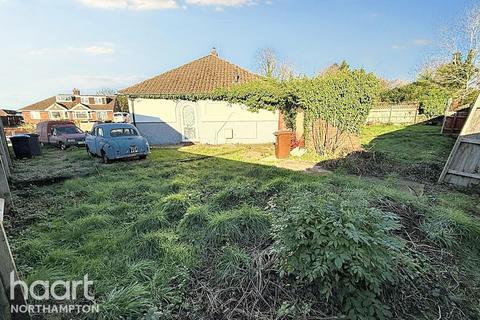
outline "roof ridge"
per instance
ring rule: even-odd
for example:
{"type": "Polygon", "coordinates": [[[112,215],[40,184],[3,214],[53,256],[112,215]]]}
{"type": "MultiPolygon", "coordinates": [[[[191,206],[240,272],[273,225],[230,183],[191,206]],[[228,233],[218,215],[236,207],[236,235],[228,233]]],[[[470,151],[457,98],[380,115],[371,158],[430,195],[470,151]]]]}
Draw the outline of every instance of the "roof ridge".
{"type": "Polygon", "coordinates": [[[118,91],[120,92],[120,93],[124,91],[134,87],[139,86],[148,81],[150,81],[169,73],[171,73],[177,70],[187,66],[194,63],[213,55],[209,54],[208,55],[198,58],[192,61],[179,66],[169,70],[163,72],[157,75],[150,78],[144,80],[138,83],[118,91]]]}
{"type": "MultiPolygon", "coordinates": [[[[237,72],[242,75],[242,78],[248,81],[256,77],[260,77],[259,75],[221,58],[211,53],[206,55],[172,69],[164,72],[121,90],[119,92],[125,94],[133,94],[137,93],[146,94],[163,94],[186,93],[194,93],[207,92],[212,90],[212,83],[222,86],[228,86],[225,76],[231,72],[237,72]],[[195,74],[198,76],[201,73],[202,77],[195,79],[188,79],[188,77],[195,74]],[[211,79],[207,79],[203,76],[210,77],[214,77],[211,79]],[[210,71],[214,71],[213,75],[210,71]]],[[[232,80],[234,76],[232,73],[232,80]]]]}

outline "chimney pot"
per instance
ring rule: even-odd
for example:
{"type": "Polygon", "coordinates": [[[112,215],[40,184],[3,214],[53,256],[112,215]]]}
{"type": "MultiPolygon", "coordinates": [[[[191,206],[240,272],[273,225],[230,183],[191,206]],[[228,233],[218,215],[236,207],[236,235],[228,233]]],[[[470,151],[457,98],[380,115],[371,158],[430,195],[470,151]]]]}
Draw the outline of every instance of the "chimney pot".
{"type": "Polygon", "coordinates": [[[218,57],[218,55],[217,51],[215,47],[213,47],[210,54],[214,56],[218,57]]]}

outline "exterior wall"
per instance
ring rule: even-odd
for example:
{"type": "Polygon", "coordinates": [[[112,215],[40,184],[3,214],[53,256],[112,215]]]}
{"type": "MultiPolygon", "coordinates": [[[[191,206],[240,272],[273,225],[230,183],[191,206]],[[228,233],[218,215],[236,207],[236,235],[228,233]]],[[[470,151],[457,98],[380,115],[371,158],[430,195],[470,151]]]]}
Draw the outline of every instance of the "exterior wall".
{"type": "Polygon", "coordinates": [[[24,122],[28,124],[36,124],[36,123],[49,120],[49,116],[48,112],[44,111],[40,111],[40,119],[32,119],[31,116],[30,111],[22,111],[23,119],[24,117],[24,122]]]}
{"type": "MultiPolygon", "coordinates": [[[[36,124],[43,121],[52,120],[58,120],[50,118],[50,115],[48,111],[39,111],[40,113],[40,119],[33,119],[32,120],[30,111],[22,111],[23,119],[24,117],[24,122],[28,124],[36,124]]],[[[63,119],[57,119],[60,120],[73,120],[71,121],[77,120],[84,121],[88,119],[77,119],[73,116],[73,111],[67,111],[66,113],[66,117],[63,119]]],[[[88,121],[96,121],[98,120],[97,115],[97,111],[90,111],[90,117],[89,115],[88,121]]],[[[113,111],[107,110],[105,110],[107,113],[105,121],[112,121],[113,119],[113,111]]],[[[53,111],[57,111],[59,110],[54,110],[50,109],[53,111]]]]}
{"type": "Polygon", "coordinates": [[[149,141],[151,145],[174,144],[190,141],[183,134],[183,109],[187,106],[193,107],[196,118],[196,138],[192,142],[211,144],[246,143],[252,144],[257,143],[272,143],[275,139],[273,133],[278,130],[279,113],[263,110],[256,112],[247,111],[247,106],[219,101],[202,100],[195,102],[180,100],[152,99],[135,98],[129,100],[129,111],[134,115],[133,119],[138,129],[149,141]]]}

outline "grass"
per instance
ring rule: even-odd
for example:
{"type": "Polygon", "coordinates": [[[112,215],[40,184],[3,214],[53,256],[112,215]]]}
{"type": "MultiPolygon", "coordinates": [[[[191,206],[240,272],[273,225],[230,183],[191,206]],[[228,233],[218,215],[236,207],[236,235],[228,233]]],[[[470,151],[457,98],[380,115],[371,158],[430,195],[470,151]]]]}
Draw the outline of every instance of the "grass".
{"type": "Polygon", "coordinates": [[[414,126],[392,125],[386,125],[364,126],[361,131],[361,143],[365,150],[353,153],[345,158],[337,159],[328,159],[321,161],[322,165],[330,169],[340,169],[351,174],[382,177],[389,176],[399,176],[405,179],[421,182],[436,183],[441,171],[456,140],[452,137],[440,134],[441,127],[419,124],[414,126]]]}
{"type": "MultiPolygon", "coordinates": [[[[293,278],[281,276],[276,265],[277,257],[270,250],[273,240],[272,215],[282,200],[281,194],[303,195],[312,194],[312,198],[326,199],[331,193],[340,195],[361,194],[363,206],[375,208],[396,216],[402,227],[394,236],[404,239],[407,249],[421,266],[418,283],[388,286],[382,302],[388,305],[395,319],[438,319],[440,307],[443,319],[480,319],[480,250],[479,196],[439,186],[430,186],[421,197],[399,187],[395,179],[374,180],[346,174],[340,170],[324,177],[277,168],[272,146],[197,146],[157,149],[144,161],[124,161],[104,165],[86,155],[82,149],[59,150],[46,148],[41,157],[17,163],[13,191],[16,207],[12,215],[6,217],[7,230],[21,276],[28,280],[78,280],[86,273],[94,281],[95,301],[101,305],[101,315],[85,315],[85,318],[112,319],[204,319],[272,319],[282,314],[281,318],[338,316],[341,312],[312,287],[302,285],[293,278]],[[52,164],[57,171],[48,170],[52,164]],[[409,294],[401,294],[407,287],[409,294]],[[55,178],[60,171],[62,179],[55,178]]],[[[438,135],[432,127],[422,126],[405,127],[381,126],[364,128],[361,141],[373,151],[383,153],[398,167],[416,161],[427,163],[443,163],[453,140],[438,135]]],[[[328,202],[318,201],[319,207],[328,202]]]]}

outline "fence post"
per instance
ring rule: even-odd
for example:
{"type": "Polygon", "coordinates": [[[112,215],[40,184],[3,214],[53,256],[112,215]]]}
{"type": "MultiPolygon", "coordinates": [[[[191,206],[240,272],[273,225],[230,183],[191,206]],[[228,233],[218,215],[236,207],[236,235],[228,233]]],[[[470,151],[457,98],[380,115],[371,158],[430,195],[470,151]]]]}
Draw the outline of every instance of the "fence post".
{"type": "Polygon", "coordinates": [[[29,312],[25,313],[18,312],[18,313],[11,312],[10,305],[26,305],[25,299],[22,286],[16,286],[14,292],[14,296],[10,298],[10,277],[13,273],[13,281],[19,281],[16,268],[8,242],[3,224],[3,219],[4,199],[0,198],[0,277],[0,315],[7,320],[30,320],[29,312]]]}
{"type": "Polygon", "coordinates": [[[391,123],[391,119],[393,110],[393,104],[391,104],[390,107],[388,122],[389,124],[391,123]]]}
{"type": "Polygon", "coordinates": [[[3,125],[3,124],[0,120],[0,156],[2,159],[5,166],[4,170],[8,176],[6,177],[10,177],[11,173],[12,160],[11,160],[7,142],[3,125]]]}
{"type": "Polygon", "coordinates": [[[447,101],[445,110],[444,115],[443,124],[442,122],[441,134],[443,134],[445,129],[445,126],[449,111],[451,105],[453,101],[452,98],[449,98],[447,101]]]}
{"type": "MultiPolygon", "coordinates": [[[[6,208],[10,208],[12,202],[11,193],[8,180],[6,170],[5,172],[5,167],[9,167],[4,162],[3,157],[0,157],[0,198],[6,199],[5,200],[6,204],[6,208]]],[[[2,214],[3,212],[3,207],[2,209],[2,214]]]]}

